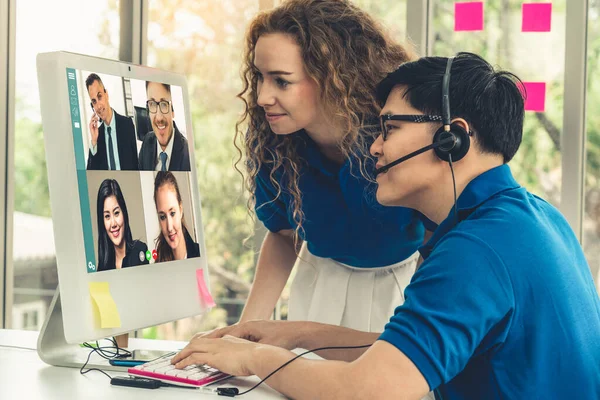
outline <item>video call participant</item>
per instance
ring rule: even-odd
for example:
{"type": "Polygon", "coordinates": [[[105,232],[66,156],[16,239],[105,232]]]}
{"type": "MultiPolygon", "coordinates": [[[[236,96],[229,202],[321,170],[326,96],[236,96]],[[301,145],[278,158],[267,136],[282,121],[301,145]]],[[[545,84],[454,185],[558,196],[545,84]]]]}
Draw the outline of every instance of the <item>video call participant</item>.
{"type": "Polygon", "coordinates": [[[381,336],[311,322],[263,321],[240,326],[231,334],[251,339],[255,342],[229,336],[222,339],[195,338],[173,361],[179,369],[189,364],[207,364],[229,374],[265,377],[296,355],[286,350],[265,344],[267,338],[286,341],[288,347],[352,346],[375,342],[368,350],[330,350],[329,356],[350,362],[297,359],[268,379],[268,384],[292,399],[353,398],[417,399],[432,389],[438,399],[600,399],[600,303],[583,250],[567,221],[555,207],[521,187],[514,179],[508,165],[522,141],[524,106],[519,80],[511,73],[496,70],[480,56],[462,52],[450,63],[446,57],[428,57],[401,66],[384,80],[377,93],[385,104],[382,112],[384,131],[370,149],[378,159],[377,198],[382,204],[415,208],[440,225],[421,251],[424,260],[405,292],[406,302],[397,308],[381,336]],[[448,82],[449,112],[442,105],[442,81],[448,82]],[[431,151],[408,155],[428,147],[431,151]],[[458,200],[455,204],[454,186],[458,200]]]}
{"type": "Polygon", "coordinates": [[[119,185],[115,179],[105,179],[101,184],[98,192],[97,203],[98,245],[98,271],[102,271],[130,267],[149,263],[146,258],[147,245],[141,241],[132,239],[132,234],[129,223],[129,218],[126,203],[119,185]]]}
{"type": "Polygon", "coordinates": [[[146,105],[150,118],[153,131],[145,135],[139,156],[139,170],[168,171],[190,171],[190,163],[188,141],[178,129],[174,121],[174,110],[172,102],[170,85],[154,82],[146,82],[147,101],[146,105]]]}
{"type": "Polygon", "coordinates": [[[182,200],[178,184],[174,175],[170,172],[161,171],[157,173],[155,180],[154,191],[154,199],[161,232],[155,241],[158,257],[157,262],[177,260],[196,257],[200,256],[199,244],[194,242],[188,231],[184,218],[182,200]]]}
{"type": "Polygon", "coordinates": [[[87,165],[87,170],[138,170],[138,158],[137,143],[134,125],[132,119],[119,114],[111,108],[108,94],[100,77],[93,72],[86,78],[86,86],[94,113],[91,118],[89,125],[91,136],[91,143],[87,165]]]}

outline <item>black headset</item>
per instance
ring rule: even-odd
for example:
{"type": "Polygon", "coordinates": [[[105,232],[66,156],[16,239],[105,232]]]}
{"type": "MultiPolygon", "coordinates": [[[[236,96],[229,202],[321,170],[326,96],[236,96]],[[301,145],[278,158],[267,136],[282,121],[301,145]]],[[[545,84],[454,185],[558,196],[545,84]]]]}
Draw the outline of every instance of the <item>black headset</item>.
{"type": "Polygon", "coordinates": [[[434,135],[433,140],[433,145],[443,142],[447,142],[434,147],[434,151],[439,159],[449,162],[455,162],[461,160],[467,153],[470,147],[470,133],[466,131],[463,127],[456,123],[451,123],[451,118],[449,92],[449,88],[451,72],[451,68],[454,57],[450,57],[448,60],[445,73],[443,77],[442,86],[442,110],[443,126],[438,129],[434,135]]]}
{"type": "MultiPolygon", "coordinates": [[[[435,133],[432,144],[428,145],[391,162],[380,168],[375,170],[375,175],[385,172],[395,166],[429,150],[433,150],[439,159],[450,163],[451,166],[453,162],[461,160],[467,153],[470,147],[470,132],[468,132],[457,123],[451,123],[451,119],[449,93],[450,73],[454,56],[448,59],[448,61],[442,83],[442,116],[429,116],[436,121],[441,119],[443,124],[435,133]]],[[[425,122],[423,120],[414,122],[425,122]]]]}

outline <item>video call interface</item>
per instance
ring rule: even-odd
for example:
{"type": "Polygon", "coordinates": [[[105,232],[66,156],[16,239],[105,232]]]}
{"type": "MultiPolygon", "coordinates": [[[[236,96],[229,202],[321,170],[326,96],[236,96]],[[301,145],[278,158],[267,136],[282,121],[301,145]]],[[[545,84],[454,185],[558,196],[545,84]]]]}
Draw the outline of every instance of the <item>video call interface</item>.
{"type": "Polygon", "coordinates": [[[91,273],[181,260],[200,256],[193,204],[190,149],[186,127],[183,93],[181,87],[82,70],[67,68],[69,100],[75,151],[86,256],[87,271],[91,273]]]}

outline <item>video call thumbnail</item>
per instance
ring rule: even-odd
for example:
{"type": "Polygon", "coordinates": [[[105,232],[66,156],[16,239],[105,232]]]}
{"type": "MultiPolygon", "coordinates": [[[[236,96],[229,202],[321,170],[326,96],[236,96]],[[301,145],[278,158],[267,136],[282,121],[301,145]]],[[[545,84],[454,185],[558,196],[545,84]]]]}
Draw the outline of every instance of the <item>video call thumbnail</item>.
{"type": "Polygon", "coordinates": [[[200,256],[199,246],[196,240],[197,235],[193,223],[194,218],[188,173],[164,171],[154,172],[133,172],[89,171],[87,174],[94,243],[94,250],[98,260],[97,271],[125,268],[158,262],[173,261],[200,256]]]}
{"type": "Polygon", "coordinates": [[[149,82],[87,71],[67,69],[68,78],[77,82],[78,96],[73,96],[71,84],[70,103],[73,108],[72,117],[78,114],[74,124],[73,134],[79,136],[82,140],[74,140],[76,157],[83,162],[78,163],[78,170],[82,216],[90,215],[91,229],[84,228],[85,247],[93,250],[93,254],[86,254],[88,272],[98,272],[190,258],[200,257],[191,188],[191,165],[189,144],[185,130],[186,126],[182,88],[157,82],[149,82]]]}

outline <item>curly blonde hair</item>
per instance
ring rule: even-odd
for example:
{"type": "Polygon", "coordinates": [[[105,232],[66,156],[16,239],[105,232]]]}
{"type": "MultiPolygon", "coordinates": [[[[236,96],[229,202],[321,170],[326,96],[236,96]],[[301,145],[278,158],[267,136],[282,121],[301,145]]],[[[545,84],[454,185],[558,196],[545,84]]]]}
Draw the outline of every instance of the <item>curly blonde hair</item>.
{"type": "Polygon", "coordinates": [[[257,103],[257,91],[258,75],[254,64],[255,48],[259,37],[266,34],[281,33],[292,37],[300,48],[306,72],[318,87],[323,105],[333,120],[340,120],[344,134],[338,146],[343,157],[358,160],[361,175],[367,177],[362,159],[368,152],[367,143],[378,131],[365,129],[365,121],[378,115],[381,110],[376,98],[376,86],[388,73],[413,57],[407,49],[391,40],[382,26],[366,13],[346,0],[290,0],[269,11],[261,13],[251,22],[245,38],[245,54],[242,69],[243,90],[236,96],[245,103],[245,111],[237,123],[234,143],[240,155],[234,166],[241,172],[238,166],[245,152],[247,173],[244,186],[250,191],[248,206],[250,214],[255,204],[256,177],[263,165],[270,165],[270,180],[277,190],[276,200],[285,191],[290,194],[292,201],[292,217],[296,225],[294,238],[297,244],[304,217],[302,206],[302,195],[298,186],[301,161],[296,152],[292,136],[274,134],[265,118],[265,112],[257,103]],[[279,182],[286,182],[284,188],[279,182]]]}

